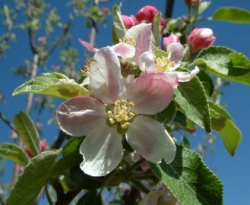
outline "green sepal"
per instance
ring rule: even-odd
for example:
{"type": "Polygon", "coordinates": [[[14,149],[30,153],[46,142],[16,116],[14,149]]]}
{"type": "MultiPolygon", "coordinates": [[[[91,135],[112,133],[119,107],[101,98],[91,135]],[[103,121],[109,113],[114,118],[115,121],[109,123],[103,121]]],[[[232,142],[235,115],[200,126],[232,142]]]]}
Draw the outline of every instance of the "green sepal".
{"type": "Polygon", "coordinates": [[[70,79],[66,76],[60,73],[53,72],[51,73],[46,73],[42,74],[34,79],[24,83],[14,90],[13,94],[11,95],[15,96],[21,94],[28,93],[41,94],[48,95],[64,99],[68,99],[81,95],[89,96],[90,94],[88,90],[74,81],[74,80],[70,79]]]}
{"type": "Polygon", "coordinates": [[[27,147],[28,147],[33,155],[34,156],[38,155],[41,151],[40,144],[40,139],[39,134],[36,127],[31,119],[27,113],[23,111],[22,111],[14,117],[14,124],[16,129],[22,138],[22,139],[27,147]]]}
{"type": "Polygon", "coordinates": [[[150,167],[157,177],[167,186],[177,199],[181,205],[197,205],[210,204],[223,205],[223,186],[220,181],[204,163],[198,153],[182,147],[183,146],[177,146],[176,156],[173,162],[167,165],[163,160],[160,164],[149,163],[150,167]]]}
{"type": "Polygon", "coordinates": [[[29,159],[27,155],[24,151],[23,149],[22,149],[18,146],[14,144],[8,143],[3,143],[1,144],[0,145],[0,156],[13,161],[14,162],[18,163],[22,165],[27,165],[29,163],[29,159]]]}
{"type": "Polygon", "coordinates": [[[225,21],[233,23],[250,23],[250,12],[244,9],[231,7],[222,7],[215,11],[212,18],[214,20],[225,21]]]}
{"type": "Polygon", "coordinates": [[[242,138],[242,135],[240,131],[233,121],[231,117],[228,112],[221,107],[211,102],[209,103],[210,109],[210,111],[212,119],[211,118],[212,125],[212,129],[216,131],[219,134],[223,141],[225,147],[229,153],[233,156],[242,138]]]}

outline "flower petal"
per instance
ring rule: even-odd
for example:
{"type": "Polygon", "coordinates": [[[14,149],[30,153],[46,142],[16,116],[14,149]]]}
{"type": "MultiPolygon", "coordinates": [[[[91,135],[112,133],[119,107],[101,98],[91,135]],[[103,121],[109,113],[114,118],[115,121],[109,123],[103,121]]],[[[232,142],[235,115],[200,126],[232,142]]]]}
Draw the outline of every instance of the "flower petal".
{"type": "Polygon", "coordinates": [[[143,116],[137,116],[133,122],[129,127],[126,134],[126,139],[131,147],[139,154],[147,160],[152,162],[157,163],[164,159],[166,163],[171,163],[175,156],[176,150],[176,146],[173,140],[166,130],[163,125],[156,121],[147,117],[143,116]]]}
{"type": "Polygon", "coordinates": [[[140,54],[139,60],[139,64],[138,64],[140,69],[144,72],[154,72],[155,70],[155,54],[154,56],[153,52],[144,52],[141,56],[140,54]]]}
{"type": "Polygon", "coordinates": [[[164,73],[167,75],[176,74],[178,77],[178,82],[187,82],[191,80],[192,80],[193,77],[196,76],[197,73],[199,73],[199,69],[196,65],[195,69],[192,70],[191,73],[187,72],[176,71],[164,73]]]}
{"type": "Polygon", "coordinates": [[[170,61],[174,61],[176,64],[180,62],[178,61],[181,61],[183,57],[184,48],[182,44],[177,42],[176,42],[169,44],[167,47],[167,52],[169,53],[169,57],[170,61]]]}
{"type": "Polygon", "coordinates": [[[117,132],[115,127],[109,127],[104,124],[103,125],[99,125],[90,133],[86,137],[83,141],[80,148],[80,152],[83,156],[84,161],[81,163],[80,168],[87,174],[93,176],[104,176],[108,174],[115,169],[120,162],[122,158],[123,153],[122,146],[122,136],[117,132]]]}
{"type": "Polygon", "coordinates": [[[130,45],[126,43],[117,43],[119,44],[115,44],[112,48],[117,55],[118,55],[119,57],[120,55],[123,60],[132,61],[134,57],[135,53],[135,47],[130,45]]]}
{"type": "Polygon", "coordinates": [[[174,87],[176,86],[177,82],[177,78],[173,80],[168,77],[163,73],[149,73],[135,79],[132,86],[128,87],[127,92],[128,96],[128,100],[132,101],[135,105],[132,111],[136,113],[137,114],[155,114],[161,111],[165,108],[166,108],[173,98],[174,92],[174,87]]]}
{"type": "Polygon", "coordinates": [[[107,115],[104,104],[102,103],[98,100],[90,97],[84,96],[78,96],[73,98],[66,101],[60,105],[56,112],[59,126],[61,130],[62,130],[68,134],[74,136],[84,136],[88,134],[91,130],[96,128],[100,124],[105,124],[106,122],[107,115]]]}
{"type": "Polygon", "coordinates": [[[94,48],[92,45],[87,42],[80,39],[78,39],[83,46],[89,50],[87,51],[89,51],[94,53],[98,51],[98,49],[94,48]]]}
{"type": "Polygon", "coordinates": [[[151,36],[152,38],[152,33],[151,28],[152,28],[151,24],[147,24],[147,25],[143,27],[140,31],[136,40],[136,44],[135,59],[136,64],[139,65],[140,58],[141,54],[147,51],[151,51],[152,53],[152,41],[151,36]]]}
{"type": "Polygon", "coordinates": [[[91,63],[90,74],[90,84],[91,90],[95,97],[96,97],[106,103],[114,103],[119,97],[121,87],[120,82],[121,84],[121,77],[122,79],[121,72],[120,64],[119,60],[113,50],[109,47],[105,47],[97,51],[95,55],[94,56],[95,61],[91,63]]]}

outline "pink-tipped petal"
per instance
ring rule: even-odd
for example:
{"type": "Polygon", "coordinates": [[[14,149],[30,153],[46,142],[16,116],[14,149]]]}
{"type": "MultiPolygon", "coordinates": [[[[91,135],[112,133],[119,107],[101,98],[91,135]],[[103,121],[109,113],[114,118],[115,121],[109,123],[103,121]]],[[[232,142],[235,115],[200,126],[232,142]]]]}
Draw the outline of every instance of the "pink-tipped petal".
{"type": "Polygon", "coordinates": [[[92,62],[90,72],[90,84],[91,90],[95,97],[96,97],[101,100],[105,103],[114,103],[119,97],[120,93],[121,85],[120,86],[122,75],[121,77],[121,72],[120,63],[118,58],[114,52],[110,47],[106,47],[99,50],[98,51],[94,56],[94,62],[92,62]]]}
{"type": "Polygon", "coordinates": [[[177,42],[176,42],[169,44],[167,47],[167,52],[168,52],[170,56],[169,57],[170,61],[175,61],[173,62],[178,63],[182,60],[183,56],[184,49],[183,45],[177,42]]]}
{"type": "Polygon", "coordinates": [[[104,124],[100,124],[90,133],[86,137],[83,141],[80,148],[80,152],[83,156],[84,161],[81,163],[80,168],[87,174],[93,176],[104,176],[108,174],[115,169],[120,162],[121,161],[123,152],[122,147],[122,136],[117,132],[115,127],[111,128],[104,124]]]}
{"type": "Polygon", "coordinates": [[[132,86],[128,88],[128,99],[134,103],[133,113],[134,112],[138,114],[155,114],[161,111],[165,108],[166,108],[173,98],[174,92],[174,87],[176,83],[177,85],[177,77],[173,83],[173,79],[168,78],[164,73],[149,73],[135,79],[132,86]]]}
{"type": "Polygon", "coordinates": [[[126,43],[117,43],[119,44],[115,44],[112,48],[116,54],[116,55],[121,57],[124,60],[130,61],[133,60],[135,53],[135,47],[130,45],[126,43]]]}
{"type": "Polygon", "coordinates": [[[66,101],[60,105],[56,112],[59,126],[61,130],[62,130],[68,134],[74,136],[83,136],[87,135],[90,131],[94,129],[101,124],[105,124],[106,122],[107,115],[104,104],[102,103],[98,100],[90,97],[84,96],[77,96],[66,101]]]}
{"type": "Polygon", "coordinates": [[[131,147],[139,154],[147,160],[154,163],[157,163],[164,159],[166,163],[171,163],[175,156],[176,150],[176,146],[173,140],[166,130],[163,125],[156,121],[147,117],[143,116],[137,116],[133,122],[129,127],[126,134],[126,139],[131,147]]]}
{"type": "Polygon", "coordinates": [[[78,39],[83,46],[89,50],[87,51],[89,51],[94,53],[98,51],[98,49],[94,48],[92,45],[87,42],[80,39],[78,39]]]}
{"type": "Polygon", "coordinates": [[[152,34],[151,30],[152,26],[151,24],[147,24],[147,25],[143,27],[139,33],[137,38],[136,41],[135,61],[138,66],[139,64],[139,62],[140,58],[139,58],[141,54],[147,51],[151,51],[152,53],[152,49],[151,40],[152,34]]]}

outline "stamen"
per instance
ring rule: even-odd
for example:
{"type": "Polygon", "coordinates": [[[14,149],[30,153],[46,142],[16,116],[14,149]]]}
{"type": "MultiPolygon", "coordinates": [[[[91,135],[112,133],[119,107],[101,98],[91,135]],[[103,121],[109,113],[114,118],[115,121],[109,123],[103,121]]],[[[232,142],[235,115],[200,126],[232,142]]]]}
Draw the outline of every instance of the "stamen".
{"type": "Polygon", "coordinates": [[[134,38],[132,37],[127,38],[123,37],[125,38],[118,40],[121,42],[131,45],[135,47],[136,46],[136,42],[134,38]]]}
{"type": "Polygon", "coordinates": [[[175,66],[175,62],[173,60],[172,62],[167,58],[169,57],[163,57],[161,58],[157,58],[156,61],[156,71],[159,72],[168,72],[171,68],[175,66]]]}
{"type": "Polygon", "coordinates": [[[122,99],[124,100],[117,100],[114,105],[113,110],[114,111],[109,110],[107,111],[108,117],[108,119],[111,124],[115,124],[116,123],[120,124],[120,127],[124,129],[128,128],[130,124],[129,120],[130,121],[135,115],[130,109],[134,107],[134,103],[132,102],[127,102],[129,101],[122,99]]]}

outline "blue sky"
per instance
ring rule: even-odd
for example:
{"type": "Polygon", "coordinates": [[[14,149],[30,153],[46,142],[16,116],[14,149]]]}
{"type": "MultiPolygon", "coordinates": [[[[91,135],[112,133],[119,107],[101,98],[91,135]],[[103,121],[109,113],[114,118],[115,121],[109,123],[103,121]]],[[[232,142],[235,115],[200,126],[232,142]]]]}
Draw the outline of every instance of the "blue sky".
{"type": "MultiPolygon", "coordinates": [[[[233,158],[227,152],[220,137],[214,145],[215,152],[213,156],[207,152],[205,163],[212,169],[224,184],[224,204],[228,205],[241,204],[250,204],[250,179],[248,174],[250,173],[250,154],[249,150],[250,142],[250,125],[249,120],[250,112],[249,108],[250,96],[250,87],[234,83],[230,86],[223,89],[224,94],[220,102],[227,104],[227,109],[232,116],[236,124],[242,132],[243,138],[233,158]]],[[[0,60],[0,67],[1,71],[0,78],[0,90],[4,93],[7,105],[0,104],[0,111],[4,113],[8,119],[12,119],[20,110],[25,109],[26,95],[12,97],[11,94],[15,88],[24,82],[24,79],[17,77],[13,77],[12,68],[23,64],[25,59],[31,58],[31,54],[28,49],[27,40],[27,33],[23,31],[18,33],[18,41],[11,43],[12,50],[6,52],[7,58],[0,60]]],[[[210,21],[201,23],[197,26],[202,27],[207,27],[212,29],[216,38],[215,45],[223,45],[244,54],[250,59],[250,41],[249,37],[250,29],[250,24],[234,24],[223,22],[210,21]]],[[[145,5],[152,5],[160,10],[165,8],[166,0],[160,0],[154,1],[146,0],[128,0],[123,2],[122,13],[129,15],[134,14],[145,5]]],[[[241,1],[229,0],[225,1],[213,0],[211,6],[203,13],[203,17],[207,17],[212,16],[213,12],[220,7],[224,6],[229,7],[238,7],[246,9],[250,11],[250,3],[247,1],[241,1]]],[[[79,51],[79,56],[83,56],[85,51],[83,47],[79,45],[78,38],[84,39],[90,32],[84,28],[84,22],[78,19],[77,23],[73,28],[73,44],[79,51]]],[[[111,44],[111,17],[107,17],[107,27],[99,27],[100,31],[97,35],[96,42],[97,47],[107,46],[111,44]]],[[[174,8],[173,18],[187,14],[187,10],[183,0],[176,0],[174,8]]],[[[1,133],[0,142],[4,142],[9,141],[10,129],[0,120],[0,127],[1,133]]],[[[52,124],[43,134],[42,138],[47,138],[49,142],[53,142],[57,134],[52,124]]],[[[197,132],[193,137],[193,147],[197,146],[197,142],[203,142],[203,136],[206,132],[197,132]]],[[[59,9],[59,14],[63,14],[65,7],[63,3],[55,0],[49,2],[59,9]]],[[[0,183],[4,181],[9,181],[11,177],[11,163],[7,162],[8,168],[7,170],[8,174],[0,178],[0,183]]],[[[56,64],[59,60],[59,53],[55,53],[53,57],[48,60],[48,65],[56,64]]],[[[111,2],[103,3],[101,7],[108,7],[111,9],[114,3],[118,3],[121,1],[112,0],[111,2]]],[[[83,57],[79,62],[78,68],[84,63],[83,57]]],[[[43,117],[45,120],[48,113],[44,112],[43,117]]],[[[0,32],[2,33],[1,27],[0,32]]]]}

